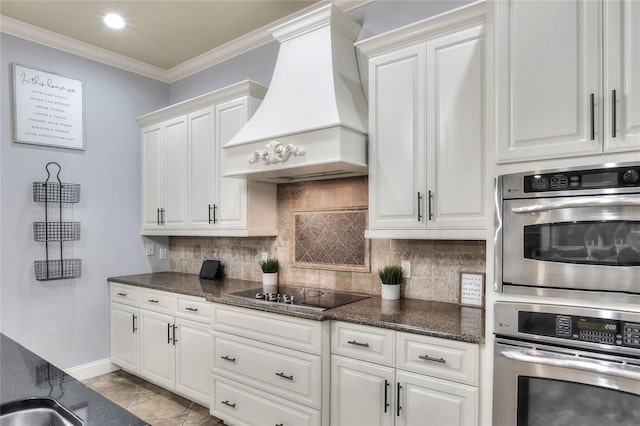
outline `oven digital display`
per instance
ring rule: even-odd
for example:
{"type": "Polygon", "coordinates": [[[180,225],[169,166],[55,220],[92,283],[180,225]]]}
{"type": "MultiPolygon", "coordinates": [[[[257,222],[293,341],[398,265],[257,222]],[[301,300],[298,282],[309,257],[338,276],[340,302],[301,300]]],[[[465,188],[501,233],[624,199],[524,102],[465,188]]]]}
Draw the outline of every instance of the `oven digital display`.
{"type": "Polygon", "coordinates": [[[582,188],[596,188],[601,187],[614,186],[618,184],[618,172],[608,172],[604,173],[600,173],[582,174],[582,188]]]}
{"type": "Polygon", "coordinates": [[[599,331],[603,332],[616,333],[618,329],[618,327],[616,323],[607,322],[585,321],[582,320],[577,322],[578,329],[581,330],[599,331]]]}

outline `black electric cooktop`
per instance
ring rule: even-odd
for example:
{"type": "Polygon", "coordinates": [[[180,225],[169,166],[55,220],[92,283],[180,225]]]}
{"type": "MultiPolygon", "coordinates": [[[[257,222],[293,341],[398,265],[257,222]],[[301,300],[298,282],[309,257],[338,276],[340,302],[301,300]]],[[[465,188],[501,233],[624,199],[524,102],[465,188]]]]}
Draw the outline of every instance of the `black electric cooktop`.
{"type": "Polygon", "coordinates": [[[368,298],[368,296],[356,294],[327,291],[317,289],[283,286],[279,286],[277,292],[267,293],[263,292],[263,288],[257,288],[229,293],[225,294],[228,296],[248,300],[252,300],[258,303],[269,304],[276,304],[279,306],[287,306],[317,310],[326,310],[357,301],[368,298]]]}

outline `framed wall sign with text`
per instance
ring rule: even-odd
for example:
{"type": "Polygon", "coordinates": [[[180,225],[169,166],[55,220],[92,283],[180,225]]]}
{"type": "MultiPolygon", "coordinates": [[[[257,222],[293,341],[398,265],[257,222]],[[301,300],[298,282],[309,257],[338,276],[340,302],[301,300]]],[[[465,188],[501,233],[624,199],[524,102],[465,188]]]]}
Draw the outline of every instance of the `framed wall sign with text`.
{"type": "Polygon", "coordinates": [[[480,307],[484,308],[484,298],[485,274],[483,273],[460,272],[460,304],[466,306],[480,307]]]}
{"type": "Polygon", "coordinates": [[[83,81],[41,70],[13,63],[12,67],[13,89],[13,132],[14,142],[81,150],[85,150],[84,131],[83,88],[83,81]]]}

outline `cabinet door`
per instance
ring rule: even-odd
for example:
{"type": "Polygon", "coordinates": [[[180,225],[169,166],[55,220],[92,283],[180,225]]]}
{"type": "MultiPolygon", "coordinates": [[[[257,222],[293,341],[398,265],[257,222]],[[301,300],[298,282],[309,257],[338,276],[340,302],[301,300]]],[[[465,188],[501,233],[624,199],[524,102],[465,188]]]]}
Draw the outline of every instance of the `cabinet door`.
{"type": "Polygon", "coordinates": [[[332,355],[331,360],[331,424],[339,426],[361,426],[393,425],[395,416],[394,409],[394,369],[370,363],[336,355],[332,355]]]}
{"type": "MultiPolygon", "coordinates": [[[[222,164],[220,160],[216,164],[218,179],[216,222],[216,227],[231,229],[242,229],[247,228],[247,183],[245,179],[230,178],[221,176],[222,164]]],[[[222,148],[240,129],[247,122],[248,114],[248,97],[243,97],[216,106],[216,135],[217,151],[224,162],[224,153],[222,148]]]]}
{"type": "Polygon", "coordinates": [[[587,0],[570,0],[555,2],[524,0],[496,1],[496,76],[498,133],[498,162],[573,156],[600,153],[602,149],[601,106],[600,2],[587,0]]]}
{"type": "Polygon", "coordinates": [[[210,325],[177,318],[176,323],[177,328],[176,335],[176,390],[184,395],[205,406],[209,406],[210,402],[211,379],[210,372],[211,367],[212,339],[210,332],[210,325]]]}
{"type": "Polygon", "coordinates": [[[162,125],[156,125],[148,127],[142,129],[142,217],[143,229],[160,229],[160,224],[159,209],[162,205],[161,193],[164,189],[163,183],[162,166],[163,155],[162,154],[163,145],[162,141],[163,135],[162,125]]]}
{"type": "Polygon", "coordinates": [[[187,217],[186,213],[187,209],[187,180],[188,141],[187,116],[182,116],[165,123],[164,173],[165,191],[164,202],[162,207],[165,209],[163,218],[165,228],[185,228],[187,217]]]}
{"type": "Polygon", "coordinates": [[[218,158],[218,151],[215,144],[215,133],[214,108],[210,107],[188,115],[189,143],[189,172],[188,181],[189,215],[188,225],[189,229],[207,229],[213,227],[213,207],[215,200],[214,190],[215,186],[215,177],[218,158]]]}
{"type": "Polygon", "coordinates": [[[485,117],[484,113],[485,91],[485,35],[484,24],[431,40],[427,44],[427,142],[428,176],[427,229],[461,229],[470,228],[483,229],[486,225],[485,186],[484,182],[485,170],[485,117]]]}
{"type": "Polygon", "coordinates": [[[396,419],[396,426],[422,425],[445,426],[465,426],[478,424],[478,401],[477,388],[397,370],[396,375],[398,398],[397,403],[400,407],[400,414],[396,419]]]}
{"type": "Polygon", "coordinates": [[[370,87],[369,106],[370,125],[369,160],[369,229],[424,229],[426,222],[424,207],[426,180],[425,92],[426,70],[426,52],[424,43],[415,45],[373,58],[369,62],[370,87]]]}
{"type": "Polygon", "coordinates": [[[604,2],[605,34],[604,40],[605,56],[604,123],[605,147],[606,152],[634,150],[640,149],[640,27],[640,2],[629,0],[609,0],[604,2]]]}
{"type": "Polygon", "coordinates": [[[139,321],[138,314],[138,309],[133,307],[116,303],[110,303],[110,339],[111,361],[122,368],[134,373],[138,372],[139,356],[139,336],[138,329],[139,321]]]}
{"type": "Polygon", "coordinates": [[[175,382],[175,350],[173,340],[173,330],[174,320],[172,316],[157,313],[140,309],[140,374],[145,378],[159,385],[169,389],[173,389],[175,382]]]}

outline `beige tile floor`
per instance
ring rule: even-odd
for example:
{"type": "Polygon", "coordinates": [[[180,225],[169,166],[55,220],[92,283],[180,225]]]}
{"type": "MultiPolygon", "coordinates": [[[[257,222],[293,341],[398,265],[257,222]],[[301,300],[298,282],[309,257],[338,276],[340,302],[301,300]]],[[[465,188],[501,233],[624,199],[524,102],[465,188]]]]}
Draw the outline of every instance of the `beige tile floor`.
{"type": "Polygon", "coordinates": [[[154,426],[223,426],[223,421],[209,415],[208,409],[123,371],[118,371],[88,379],[82,382],[92,389],[154,426]]]}

